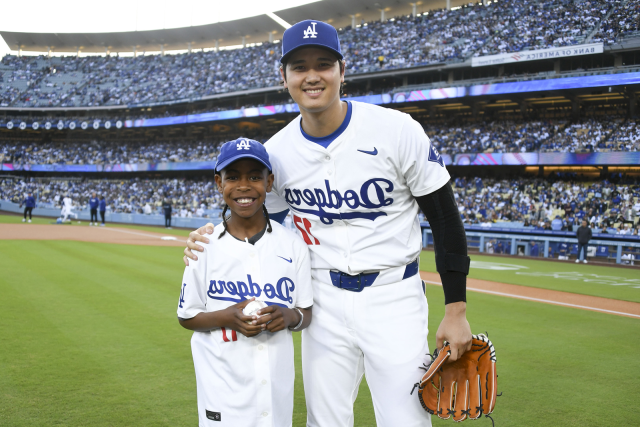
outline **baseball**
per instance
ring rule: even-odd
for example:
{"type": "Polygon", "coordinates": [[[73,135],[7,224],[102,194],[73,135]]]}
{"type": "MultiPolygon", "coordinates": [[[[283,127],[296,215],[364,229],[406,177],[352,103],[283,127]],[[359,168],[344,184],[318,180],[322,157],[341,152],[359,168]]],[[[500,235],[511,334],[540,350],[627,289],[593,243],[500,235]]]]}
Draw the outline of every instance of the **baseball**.
{"type": "MultiPolygon", "coordinates": [[[[268,306],[267,305],[266,303],[260,300],[255,300],[250,302],[245,306],[243,310],[243,314],[247,316],[251,316],[256,315],[257,311],[268,306]]],[[[251,322],[246,322],[249,323],[251,322]]]]}

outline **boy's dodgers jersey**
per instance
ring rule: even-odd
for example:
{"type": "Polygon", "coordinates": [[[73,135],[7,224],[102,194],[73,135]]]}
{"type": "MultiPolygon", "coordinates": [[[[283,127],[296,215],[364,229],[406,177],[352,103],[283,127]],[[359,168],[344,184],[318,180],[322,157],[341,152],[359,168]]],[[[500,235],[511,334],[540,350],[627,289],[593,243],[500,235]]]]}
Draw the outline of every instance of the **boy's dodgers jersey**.
{"type": "MultiPolygon", "coordinates": [[[[290,330],[267,332],[248,338],[235,331],[223,328],[205,332],[194,332],[191,343],[196,374],[199,418],[201,427],[215,421],[215,425],[239,427],[246,426],[290,426],[292,421],[294,374],[293,344],[290,330]]],[[[279,224],[272,222],[273,232],[267,232],[253,245],[245,241],[240,241],[227,233],[218,239],[225,227],[217,227],[196,262],[192,260],[185,269],[177,313],[180,318],[189,319],[202,312],[219,311],[253,296],[270,304],[277,304],[288,308],[312,306],[313,300],[308,249],[299,237],[279,224]]]]}
{"type": "Polygon", "coordinates": [[[291,209],[295,225],[311,251],[311,268],[339,270],[351,274],[378,270],[405,265],[417,258],[422,246],[421,230],[417,215],[419,209],[415,198],[436,191],[446,184],[450,178],[442,159],[420,125],[407,114],[381,107],[352,101],[352,117],[347,129],[326,148],[305,138],[300,130],[301,116],[295,119],[266,143],[275,178],[272,192],[267,194],[267,206],[270,213],[291,209]]]}

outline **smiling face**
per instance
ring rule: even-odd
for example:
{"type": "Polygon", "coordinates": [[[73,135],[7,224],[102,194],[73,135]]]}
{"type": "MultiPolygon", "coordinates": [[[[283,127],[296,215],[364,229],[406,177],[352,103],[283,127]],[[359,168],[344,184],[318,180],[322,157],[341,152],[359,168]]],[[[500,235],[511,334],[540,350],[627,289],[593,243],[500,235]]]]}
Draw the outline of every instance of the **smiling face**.
{"type": "Polygon", "coordinates": [[[293,100],[299,105],[300,109],[312,113],[316,113],[324,111],[340,102],[340,86],[344,81],[344,67],[342,62],[329,50],[313,47],[306,47],[293,52],[287,59],[281,72],[284,83],[284,87],[288,89],[293,100]]]}
{"type": "Polygon", "coordinates": [[[229,165],[218,174],[215,175],[215,180],[219,190],[222,194],[225,202],[233,214],[245,219],[253,218],[257,216],[263,218],[262,206],[266,197],[266,193],[271,191],[274,177],[262,163],[252,159],[241,159],[229,165]]]}

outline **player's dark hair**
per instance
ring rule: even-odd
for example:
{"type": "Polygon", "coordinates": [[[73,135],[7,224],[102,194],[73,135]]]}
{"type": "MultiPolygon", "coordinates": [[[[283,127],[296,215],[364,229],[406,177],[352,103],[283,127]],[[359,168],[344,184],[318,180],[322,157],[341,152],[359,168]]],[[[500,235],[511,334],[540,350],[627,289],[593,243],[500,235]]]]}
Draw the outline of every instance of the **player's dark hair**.
{"type": "Polygon", "coordinates": [[[228,209],[228,205],[225,204],[222,214],[222,220],[224,228],[224,231],[220,234],[218,238],[220,239],[226,232],[227,231],[227,227],[226,214],[228,209]]]}
{"type": "Polygon", "coordinates": [[[266,206],[263,204],[262,208],[267,221],[267,232],[271,233],[272,231],[272,227],[271,225],[269,215],[266,206]]]}

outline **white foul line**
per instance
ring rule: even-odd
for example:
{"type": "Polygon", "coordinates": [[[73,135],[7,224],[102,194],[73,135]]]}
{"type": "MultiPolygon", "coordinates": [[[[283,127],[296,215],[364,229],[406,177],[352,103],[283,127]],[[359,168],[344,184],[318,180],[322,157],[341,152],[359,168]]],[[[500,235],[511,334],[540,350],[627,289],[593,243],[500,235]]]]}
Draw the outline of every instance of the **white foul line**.
{"type": "Polygon", "coordinates": [[[131,234],[139,235],[149,237],[155,238],[159,238],[159,239],[163,236],[159,236],[142,233],[131,231],[107,227],[102,228],[102,229],[120,232],[131,234]]]}
{"type": "MultiPolygon", "coordinates": [[[[502,296],[538,302],[540,302],[557,305],[575,308],[578,308],[595,311],[606,313],[628,316],[636,318],[640,318],[640,315],[629,313],[610,310],[602,309],[594,307],[585,306],[567,303],[524,296],[518,295],[475,288],[467,287],[468,290],[502,296]]],[[[432,281],[424,280],[424,282],[442,286],[441,282],[436,282],[432,281]]]]}

